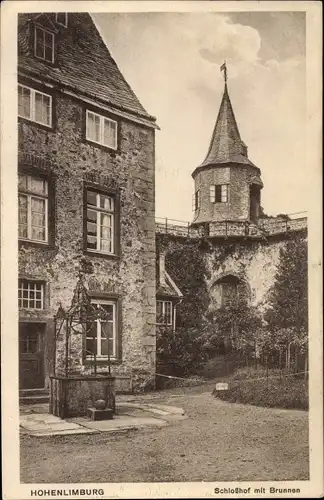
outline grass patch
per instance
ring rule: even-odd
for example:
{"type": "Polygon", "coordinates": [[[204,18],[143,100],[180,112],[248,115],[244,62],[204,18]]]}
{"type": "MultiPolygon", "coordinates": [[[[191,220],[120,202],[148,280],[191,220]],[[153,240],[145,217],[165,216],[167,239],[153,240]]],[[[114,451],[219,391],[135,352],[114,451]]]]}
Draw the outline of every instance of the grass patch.
{"type": "Polygon", "coordinates": [[[284,373],[280,376],[279,370],[269,370],[268,375],[268,382],[267,380],[266,371],[262,369],[243,369],[236,372],[225,381],[230,385],[228,391],[218,391],[214,390],[213,394],[220,399],[231,402],[250,404],[257,406],[308,410],[308,380],[284,373]]]}

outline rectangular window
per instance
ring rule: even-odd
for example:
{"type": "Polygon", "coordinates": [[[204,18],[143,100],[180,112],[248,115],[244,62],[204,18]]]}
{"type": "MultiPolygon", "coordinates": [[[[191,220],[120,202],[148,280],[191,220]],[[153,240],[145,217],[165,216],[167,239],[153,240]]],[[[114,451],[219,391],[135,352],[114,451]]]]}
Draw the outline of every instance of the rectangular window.
{"type": "Polygon", "coordinates": [[[211,185],[210,188],[210,202],[213,203],[226,203],[228,200],[228,187],[227,183],[222,185],[211,185]]]}
{"type": "Polygon", "coordinates": [[[100,115],[87,110],[86,113],[86,139],[108,147],[117,150],[117,122],[100,115]]]}
{"type": "Polygon", "coordinates": [[[48,183],[44,180],[30,175],[18,174],[18,202],[19,224],[19,239],[34,241],[38,242],[47,243],[48,239],[48,183]]]}
{"type": "Polygon", "coordinates": [[[93,359],[94,355],[98,358],[108,359],[106,358],[116,358],[117,354],[117,301],[99,300],[93,300],[92,303],[97,305],[98,308],[104,309],[107,314],[107,320],[95,320],[93,324],[88,329],[86,335],[86,358],[93,359]]]}
{"type": "Polygon", "coordinates": [[[18,87],[18,116],[22,117],[49,127],[53,126],[52,125],[52,98],[51,96],[19,84],[18,87]]]}
{"type": "Polygon", "coordinates": [[[37,309],[44,309],[44,283],[35,282],[24,280],[19,280],[18,289],[18,305],[20,308],[37,309]]]}
{"type": "Polygon", "coordinates": [[[40,345],[39,338],[39,332],[35,331],[32,331],[23,336],[21,335],[19,339],[20,353],[21,354],[35,354],[39,352],[40,348],[39,343],[40,345]]]}
{"type": "Polygon", "coordinates": [[[62,26],[67,27],[68,23],[68,13],[56,13],[56,23],[62,25],[62,26]]]}
{"type": "Polygon", "coordinates": [[[35,56],[46,61],[53,63],[54,61],[54,33],[51,32],[37,26],[35,26],[34,39],[34,52],[35,56]]]}
{"type": "Polygon", "coordinates": [[[87,250],[99,252],[107,254],[115,254],[115,240],[114,236],[115,226],[115,199],[114,197],[99,193],[91,190],[87,190],[87,250]]]}
{"type": "Polygon", "coordinates": [[[197,190],[193,196],[193,210],[196,211],[200,208],[200,190],[197,190]]]}
{"type": "Polygon", "coordinates": [[[172,325],[172,302],[170,301],[157,301],[156,304],[156,308],[157,324],[162,325],[162,324],[170,326],[172,325]]]}
{"type": "Polygon", "coordinates": [[[19,174],[18,178],[19,204],[19,239],[29,240],[33,241],[46,243],[48,240],[48,184],[45,180],[28,175],[19,174]]]}

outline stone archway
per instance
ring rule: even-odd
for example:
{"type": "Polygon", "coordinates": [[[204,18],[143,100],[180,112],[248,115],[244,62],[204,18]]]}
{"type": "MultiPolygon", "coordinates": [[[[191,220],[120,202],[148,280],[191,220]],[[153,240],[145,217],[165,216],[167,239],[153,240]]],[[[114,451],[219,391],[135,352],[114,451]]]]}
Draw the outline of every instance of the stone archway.
{"type": "Polygon", "coordinates": [[[251,289],[246,279],[237,273],[233,272],[229,272],[218,275],[213,281],[211,288],[211,303],[213,308],[217,309],[228,304],[231,300],[235,299],[240,296],[250,301],[251,299],[251,289]]]}

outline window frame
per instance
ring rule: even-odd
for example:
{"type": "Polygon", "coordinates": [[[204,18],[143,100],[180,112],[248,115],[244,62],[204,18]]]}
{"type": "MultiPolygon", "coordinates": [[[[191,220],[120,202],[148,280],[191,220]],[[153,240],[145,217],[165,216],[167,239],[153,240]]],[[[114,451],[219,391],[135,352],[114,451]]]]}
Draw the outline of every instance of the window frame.
{"type": "MultiPolygon", "coordinates": [[[[118,356],[117,355],[117,338],[118,334],[117,321],[118,323],[117,313],[118,301],[113,299],[108,299],[92,298],[91,301],[92,304],[113,305],[113,338],[113,354],[109,356],[109,360],[116,360],[118,356]]],[[[96,345],[96,359],[99,361],[108,361],[108,355],[101,354],[101,344],[102,338],[101,319],[95,320],[96,326],[96,335],[95,339],[96,345]],[[98,354],[98,347],[100,347],[100,354],[98,354]]],[[[85,357],[86,361],[92,362],[94,355],[87,354],[86,347],[86,340],[94,338],[85,334],[85,357]]],[[[109,337],[108,340],[108,349],[109,347],[109,337]]]]}
{"type": "Polygon", "coordinates": [[[55,34],[51,31],[43,27],[36,24],[34,27],[34,56],[39,59],[45,62],[49,63],[54,64],[55,58],[55,34]],[[44,57],[37,55],[37,30],[43,31],[44,35],[44,48],[43,46],[44,53],[44,57]],[[51,51],[51,60],[46,59],[45,54],[46,45],[45,44],[45,33],[46,33],[50,34],[52,38],[51,51]]]}
{"type": "Polygon", "coordinates": [[[67,28],[68,24],[68,14],[66,11],[65,13],[61,12],[56,12],[55,15],[55,22],[59,25],[64,27],[67,28]],[[65,23],[62,23],[58,21],[58,16],[64,14],[65,16],[65,23]]]}
{"type": "MultiPolygon", "coordinates": [[[[90,298],[92,303],[101,302],[99,301],[108,302],[113,302],[116,304],[115,315],[116,325],[115,329],[116,355],[115,357],[110,357],[110,362],[113,364],[120,364],[122,361],[122,300],[119,294],[115,293],[93,292],[89,292],[90,298]]],[[[82,361],[83,365],[88,366],[94,364],[94,359],[89,356],[86,356],[86,333],[82,337],[82,361]]],[[[108,361],[108,357],[106,355],[103,357],[95,358],[98,366],[102,365],[103,366],[107,365],[108,361]]]]}
{"type": "Polygon", "coordinates": [[[27,237],[23,237],[19,235],[19,204],[18,207],[18,240],[22,242],[32,243],[39,245],[49,245],[49,233],[50,235],[49,226],[50,217],[49,210],[49,195],[50,191],[49,186],[49,180],[43,176],[39,176],[36,174],[23,171],[18,171],[18,177],[23,176],[27,178],[27,186],[26,190],[20,188],[18,182],[18,201],[20,195],[27,197],[27,237]],[[45,207],[44,211],[45,219],[45,239],[43,240],[32,239],[32,210],[31,212],[32,199],[40,199],[45,201],[45,207]],[[46,190],[46,194],[43,195],[32,192],[29,188],[30,182],[32,178],[43,181],[45,184],[46,190]]]}
{"type": "Polygon", "coordinates": [[[156,302],[156,324],[160,326],[164,325],[165,326],[173,326],[173,304],[171,300],[157,299],[156,302]],[[158,318],[157,308],[159,303],[162,304],[162,316],[161,314],[162,321],[160,322],[158,318]],[[170,304],[170,315],[169,322],[166,313],[166,304],[170,304]]]}
{"type": "MultiPolygon", "coordinates": [[[[84,184],[83,211],[83,252],[91,256],[96,256],[111,259],[119,259],[120,255],[120,195],[119,190],[100,187],[96,184],[88,182],[84,184]],[[97,194],[110,197],[114,200],[113,227],[112,235],[114,242],[113,252],[107,252],[95,249],[89,249],[87,239],[88,234],[87,225],[87,209],[88,211],[87,194],[89,190],[97,194]]],[[[97,207],[88,207],[92,210],[97,210],[97,207]]],[[[102,211],[102,213],[107,213],[109,212],[102,211]]],[[[98,215],[97,220],[98,222],[98,215]]]]}
{"type": "Polygon", "coordinates": [[[119,124],[118,120],[97,112],[87,107],[85,109],[85,140],[89,142],[100,146],[106,149],[114,151],[118,151],[119,131],[119,124]],[[99,117],[99,132],[100,140],[96,141],[88,136],[88,115],[90,114],[99,117]],[[108,145],[103,142],[104,137],[104,121],[106,120],[115,124],[115,142],[114,146],[108,145]]]}
{"type": "Polygon", "coordinates": [[[53,99],[52,95],[46,93],[24,84],[18,83],[18,88],[27,89],[30,91],[29,117],[25,116],[19,114],[19,92],[18,95],[18,117],[24,119],[42,126],[52,130],[53,126],[53,99]],[[45,123],[41,121],[36,120],[35,115],[36,115],[35,96],[37,94],[48,97],[50,102],[49,109],[49,123],[45,123]]]}
{"type": "Polygon", "coordinates": [[[228,182],[223,184],[212,184],[210,185],[209,196],[210,203],[216,204],[220,203],[224,204],[229,202],[229,186],[228,182]],[[220,193],[220,197],[218,196],[218,192],[217,188],[219,188],[220,193]],[[226,199],[221,199],[224,198],[226,199]]]}
{"type": "Polygon", "coordinates": [[[201,205],[201,198],[200,189],[197,189],[193,195],[193,211],[195,211],[195,212],[200,209],[201,205]]]}
{"type": "Polygon", "coordinates": [[[45,297],[46,291],[45,282],[42,281],[23,278],[18,278],[18,310],[39,311],[44,311],[46,307],[45,297]],[[36,306],[36,298],[32,299],[30,297],[30,292],[36,293],[37,289],[31,290],[29,285],[34,285],[34,288],[37,284],[42,288],[40,289],[41,295],[41,308],[25,306],[23,304],[23,300],[31,301],[29,300],[34,300],[36,306]],[[21,291],[21,295],[24,291],[28,291],[27,292],[29,297],[25,298],[23,296],[19,297],[19,291],[21,291]],[[28,284],[27,290],[25,290],[20,284],[28,284]]]}

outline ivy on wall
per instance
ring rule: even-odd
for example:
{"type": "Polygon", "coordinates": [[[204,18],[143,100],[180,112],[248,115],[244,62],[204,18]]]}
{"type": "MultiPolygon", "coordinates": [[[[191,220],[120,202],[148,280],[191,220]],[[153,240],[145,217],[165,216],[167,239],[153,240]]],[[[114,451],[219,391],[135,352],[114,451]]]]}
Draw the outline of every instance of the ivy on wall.
{"type": "Polygon", "coordinates": [[[166,255],[166,267],[172,278],[180,289],[184,296],[182,301],[177,307],[177,327],[198,327],[202,326],[204,320],[204,316],[209,304],[210,298],[206,283],[206,279],[209,275],[206,263],[206,254],[201,247],[201,242],[190,242],[186,243],[174,243],[169,245],[166,255]]]}

